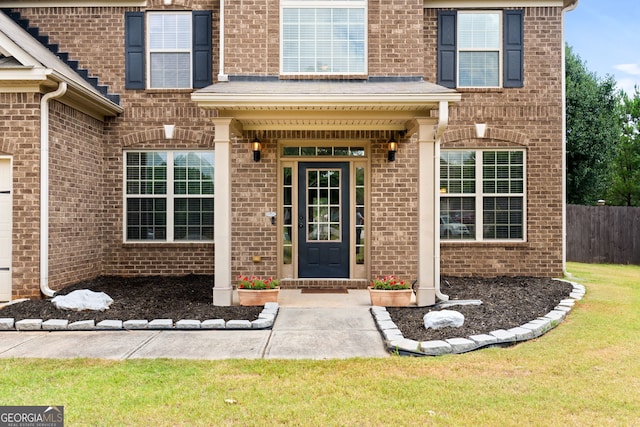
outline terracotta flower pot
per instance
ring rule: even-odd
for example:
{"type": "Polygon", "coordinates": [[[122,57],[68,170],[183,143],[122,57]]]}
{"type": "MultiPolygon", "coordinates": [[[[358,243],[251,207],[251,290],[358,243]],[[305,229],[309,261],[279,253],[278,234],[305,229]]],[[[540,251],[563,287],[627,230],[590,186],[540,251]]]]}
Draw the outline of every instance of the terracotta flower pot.
{"type": "Polygon", "coordinates": [[[245,289],[237,289],[240,305],[245,306],[262,306],[268,302],[277,302],[278,297],[279,289],[267,289],[263,290],[245,289]]]}
{"type": "Polygon", "coordinates": [[[412,292],[414,292],[410,289],[394,290],[378,290],[371,288],[369,288],[370,297],[372,305],[377,306],[397,307],[406,306],[410,304],[412,292]]]}

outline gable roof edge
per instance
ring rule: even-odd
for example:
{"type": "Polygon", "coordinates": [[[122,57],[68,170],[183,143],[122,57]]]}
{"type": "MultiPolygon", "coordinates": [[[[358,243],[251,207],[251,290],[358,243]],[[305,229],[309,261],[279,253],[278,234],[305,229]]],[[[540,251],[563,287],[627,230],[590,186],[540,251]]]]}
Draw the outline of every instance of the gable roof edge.
{"type": "Polygon", "coordinates": [[[22,84],[26,81],[39,85],[39,91],[47,91],[48,87],[57,87],[57,83],[64,81],[69,85],[69,91],[59,101],[64,102],[68,97],[72,98],[70,103],[91,115],[102,120],[106,116],[114,116],[124,112],[123,108],[99,91],[83,78],[80,74],[59,58],[8,16],[0,10],[0,49],[14,59],[24,67],[14,66],[5,69],[6,73],[0,73],[0,78],[3,82],[4,87],[10,86],[12,79],[22,84]]]}

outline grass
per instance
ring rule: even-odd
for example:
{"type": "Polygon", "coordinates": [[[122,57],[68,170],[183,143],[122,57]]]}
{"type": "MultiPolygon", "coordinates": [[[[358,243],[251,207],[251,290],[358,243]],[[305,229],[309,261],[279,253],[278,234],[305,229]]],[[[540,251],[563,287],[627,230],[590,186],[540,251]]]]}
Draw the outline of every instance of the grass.
{"type": "Polygon", "coordinates": [[[0,359],[0,405],[64,405],[66,425],[117,426],[232,426],[296,425],[327,426],[432,425],[539,426],[559,424],[571,426],[640,426],[640,266],[591,265],[570,263],[568,267],[574,280],[587,286],[587,293],[562,324],[541,338],[509,348],[483,350],[462,355],[428,358],[359,359],[318,361],[227,360],[223,361],[141,360],[113,361],[79,359],[73,360],[40,360],[0,359]]]}

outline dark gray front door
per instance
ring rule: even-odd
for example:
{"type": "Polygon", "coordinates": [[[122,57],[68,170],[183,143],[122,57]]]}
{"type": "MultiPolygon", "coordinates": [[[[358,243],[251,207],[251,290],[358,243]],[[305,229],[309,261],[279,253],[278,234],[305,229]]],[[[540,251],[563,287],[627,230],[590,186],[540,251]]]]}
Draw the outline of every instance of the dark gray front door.
{"type": "Polygon", "coordinates": [[[299,210],[298,215],[299,237],[299,254],[298,277],[303,278],[349,278],[349,163],[342,162],[338,163],[326,162],[320,163],[306,162],[299,164],[298,177],[299,210]]]}

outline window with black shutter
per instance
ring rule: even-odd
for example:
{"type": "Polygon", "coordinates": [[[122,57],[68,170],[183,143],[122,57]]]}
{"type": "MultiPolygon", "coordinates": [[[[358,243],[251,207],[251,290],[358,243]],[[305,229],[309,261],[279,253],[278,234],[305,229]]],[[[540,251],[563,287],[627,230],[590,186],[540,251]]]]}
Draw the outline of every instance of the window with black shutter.
{"type": "Polygon", "coordinates": [[[210,85],[212,81],[212,38],[211,11],[194,11],[192,12],[126,12],[125,17],[125,88],[130,89],[148,89],[201,88],[210,85]]]}
{"type": "Polygon", "coordinates": [[[441,10],[438,15],[438,84],[449,88],[480,87],[505,87],[509,88],[522,87],[524,82],[524,57],[523,10],[487,11],[466,10],[462,11],[441,10]]]}

